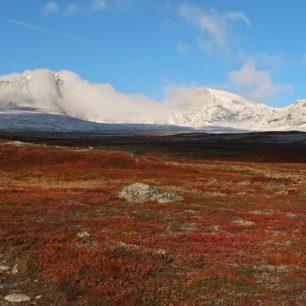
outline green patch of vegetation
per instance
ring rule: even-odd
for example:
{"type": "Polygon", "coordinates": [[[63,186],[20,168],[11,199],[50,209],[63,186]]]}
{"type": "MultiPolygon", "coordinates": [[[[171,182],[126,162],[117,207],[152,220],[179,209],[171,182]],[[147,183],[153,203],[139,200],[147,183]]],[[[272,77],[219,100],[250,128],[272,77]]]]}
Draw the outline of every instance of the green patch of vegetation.
{"type": "Polygon", "coordinates": [[[219,277],[221,278],[216,278],[203,280],[200,284],[204,287],[207,293],[211,292],[212,290],[215,291],[224,291],[229,292],[235,294],[246,294],[251,295],[255,293],[259,293],[263,290],[260,288],[255,284],[248,284],[247,280],[238,279],[234,278],[226,277],[219,277]]]}

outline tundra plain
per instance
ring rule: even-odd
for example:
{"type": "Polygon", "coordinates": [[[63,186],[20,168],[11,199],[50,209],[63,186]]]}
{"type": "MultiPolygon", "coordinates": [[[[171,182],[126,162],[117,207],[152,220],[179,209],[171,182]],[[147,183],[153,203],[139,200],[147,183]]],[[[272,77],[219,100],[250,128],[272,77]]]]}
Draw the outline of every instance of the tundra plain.
{"type": "Polygon", "coordinates": [[[107,148],[95,147],[83,142],[48,141],[44,144],[32,137],[37,144],[4,140],[0,142],[0,263],[0,305],[11,305],[4,297],[12,293],[23,293],[32,301],[19,304],[30,305],[306,305],[306,287],[306,164],[299,152],[305,152],[304,144],[291,145],[292,151],[286,158],[276,152],[282,144],[249,154],[219,154],[215,159],[213,154],[218,148],[214,142],[210,145],[215,149],[209,155],[185,153],[173,154],[177,149],[154,151],[147,149],[131,150],[126,146],[109,144],[107,148]],[[130,203],[118,196],[122,188],[135,183],[141,183],[159,187],[164,191],[178,195],[178,200],[171,203],[160,203],[153,201],[138,203],[130,203]]]}

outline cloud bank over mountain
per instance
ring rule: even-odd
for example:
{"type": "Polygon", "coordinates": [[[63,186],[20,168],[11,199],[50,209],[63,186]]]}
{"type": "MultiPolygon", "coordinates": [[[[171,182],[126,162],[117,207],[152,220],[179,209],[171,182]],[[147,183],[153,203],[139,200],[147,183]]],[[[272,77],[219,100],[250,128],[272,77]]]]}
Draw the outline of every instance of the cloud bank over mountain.
{"type": "Polygon", "coordinates": [[[79,75],[69,71],[54,72],[47,70],[35,70],[0,77],[0,111],[4,112],[15,111],[37,111],[45,113],[55,113],[97,122],[118,123],[137,123],[170,124],[181,126],[196,127],[218,126],[251,130],[306,130],[306,100],[298,101],[286,108],[273,108],[263,104],[253,102],[241,96],[218,90],[206,88],[173,88],[169,90],[166,98],[162,102],[158,102],[153,99],[140,94],[122,94],[109,84],[94,84],[81,79],[79,75]]]}

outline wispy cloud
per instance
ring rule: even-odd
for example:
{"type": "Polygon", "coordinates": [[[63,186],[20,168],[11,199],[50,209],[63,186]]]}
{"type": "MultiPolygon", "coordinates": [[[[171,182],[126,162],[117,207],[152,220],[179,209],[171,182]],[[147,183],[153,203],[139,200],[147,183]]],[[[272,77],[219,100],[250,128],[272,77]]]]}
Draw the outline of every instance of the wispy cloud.
{"type": "Polygon", "coordinates": [[[251,26],[251,22],[249,18],[247,17],[245,13],[241,11],[237,12],[236,11],[232,11],[230,12],[226,12],[224,16],[227,19],[232,21],[236,21],[238,20],[242,21],[249,27],[251,26]]]}
{"type": "Polygon", "coordinates": [[[132,7],[136,4],[136,0],[115,0],[114,3],[115,7],[118,9],[122,10],[127,9],[132,7]]]}
{"type": "Polygon", "coordinates": [[[54,1],[47,2],[42,8],[42,13],[45,15],[59,14],[63,16],[76,15],[76,14],[94,12],[99,12],[109,10],[107,11],[125,10],[135,6],[137,0],[91,0],[86,3],[73,2],[69,4],[64,5],[60,5],[58,2],[54,1]]]}
{"type": "Polygon", "coordinates": [[[108,5],[108,1],[106,0],[92,0],[91,5],[92,10],[95,11],[102,11],[106,9],[108,5]]]}
{"type": "Polygon", "coordinates": [[[82,38],[80,37],[69,33],[53,31],[48,29],[30,24],[22,21],[11,19],[9,22],[18,26],[26,28],[33,30],[38,31],[52,35],[54,35],[69,39],[75,40],[79,40],[82,38]]]}
{"type": "Polygon", "coordinates": [[[229,77],[233,85],[239,89],[243,94],[255,100],[260,101],[273,100],[277,98],[281,93],[289,92],[293,90],[292,86],[288,84],[274,83],[272,79],[271,72],[268,70],[257,70],[254,60],[250,60],[245,63],[241,69],[234,71],[230,73],[229,77]]]}
{"type": "Polygon", "coordinates": [[[277,53],[259,52],[253,54],[249,54],[241,50],[238,54],[236,59],[242,63],[250,62],[254,62],[260,69],[268,70],[272,73],[277,73],[281,71],[283,71],[294,65],[294,59],[289,56],[286,54],[281,52],[277,53]]]}
{"type": "Polygon", "coordinates": [[[60,6],[57,2],[53,1],[49,2],[47,2],[42,8],[42,13],[45,15],[49,15],[60,14],[65,16],[70,15],[75,15],[83,11],[85,7],[75,3],[68,3],[70,4],[64,6],[60,6]]]}
{"type": "Polygon", "coordinates": [[[47,3],[43,6],[42,10],[43,14],[48,15],[53,14],[59,12],[59,7],[57,3],[53,1],[47,3]]]}
{"type": "Polygon", "coordinates": [[[222,13],[212,9],[210,10],[204,10],[198,7],[192,5],[188,3],[184,3],[179,6],[179,13],[182,18],[189,23],[199,28],[203,33],[207,35],[205,41],[206,41],[204,49],[211,49],[226,50],[228,43],[228,39],[229,33],[232,27],[233,22],[238,21],[242,21],[245,25],[249,27],[251,23],[248,17],[242,12],[231,11],[222,13]]]}
{"type": "Polygon", "coordinates": [[[79,13],[80,11],[81,13],[82,8],[79,6],[73,3],[69,4],[65,7],[64,14],[71,15],[75,15],[79,13]]]}

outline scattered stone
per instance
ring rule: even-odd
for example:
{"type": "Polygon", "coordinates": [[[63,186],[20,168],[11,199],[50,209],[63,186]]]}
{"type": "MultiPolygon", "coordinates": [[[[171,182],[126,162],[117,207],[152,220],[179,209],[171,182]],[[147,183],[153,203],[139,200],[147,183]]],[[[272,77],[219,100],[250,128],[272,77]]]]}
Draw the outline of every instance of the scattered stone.
{"type": "Polygon", "coordinates": [[[0,265],[0,271],[5,272],[11,269],[10,268],[10,267],[5,265],[0,265]]]}
{"type": "Polygon", "coordinates": [[[234,221],[233,222],[233,223],[243,226],[251,226],[255,224],[255,223],[251,221],[241,220],[236,220],[234,221]]]}
{"type": "Polygon", "coordinates": [[[197,212],[194,210],[190,210],[186,209],[188,210],[184,210],[184,212],[191,213],[192,214],[197,212]]]}
{"type": "Polygon", "coordinates": [[[206,192],[202,194],[206,197],[227,197],[227,194],[226,193],[216,192],[206,192]]]}
{"type": "Polygon", "coordinates": [[[161,258],[167,258],[168,256],[168,252],[166,250],[162,249],[158,249],[154,251],[154,254],[161,258]]]}
{"type": "Polygon", "coordinates": [[[18,274],[19,270],[18,269],[18,264],[15,264],[11,272],[12,275],[14,275],[18,274]]]}
{"type": "Polygon", "coordinates": [[[76,202],[72,200],[63,200],[60,202],[64,205],[72,206],[72,205],[76,204],[76,202]]]}
{"type": "Polygon", "coordinates": [[[138,250],[139,248],[139,246],[134,244],[127,244],[123,242],[119,242],[119,247],[123,248],[130,251],[133,250],[138,250]]]}
{"type": "Polygon", "coordinates": [[[284,245],[289,247],[290,246],[294,245],[292,244],[294,243],[290,240],[288,240],[284,242],[284,245]]]}
{"type": "Polygon", "coordinates": [[[41,299],[42,297],[42,295],[38,295],[34,298],[37,299],[41,299]]]}
{"type": "Polygon", "coordinates": [[[286,214],[287,218],[291,219],[295,219],[296,218],[296,214],[290,213],[288,213],[286,214]]]}
{"type": "Polygon", "coordinates": [[[208,231],[212,233],[219,232],[221,230],[221,226],[219,225],[214,225],[216,226],[212,226],[208,228],[208,231]]]}
{"type": "Polygon", "coordinates": [[[90,236],[90,234],[86,231],[82,232],[77,233],[77,237],[80,238],[85,238],[90,236]]]}
{"type": "Polygon", "coordinates": [[[269,211],[256,210],[249,212],[255,215],[270,215],[273,213],[269,211]]]}
{"type": "Polygon", "coordinates": [[[182,226],[181,225],[181,230],[186,231],[188,231],[189,232],[194,230],[198,227],[196,223],[188,223],[186,224],[182,226]]]}
{"type": "Polygon", "coordinates": [[[276,230],[265,230],[265,232],[272,234],[274,236],[278,236],[282,234],[283,234],[283,232],[276,230]]]}
{"type": "Polygon", "coordinates": [[[32,299],[28,296],[23,294],[12,293],[14,294],[10,294],[4,297],[5,300],[10,302],[12,303],[16,303],[27,302],[31,300],[32,299]]]}
{"type": "Polygon", "coordinates": [[[151,186],[146,184],[140,183],[136,183],[129,186],[123,188],[119,194],[119,198],[123,198],[129,202],[140,203],[151,201],[156,201],[159,203],[170,203],[176,201],[182,200],[183,198],[171,193],[165,192],[162,191],[159,187],[151,186]]]}

